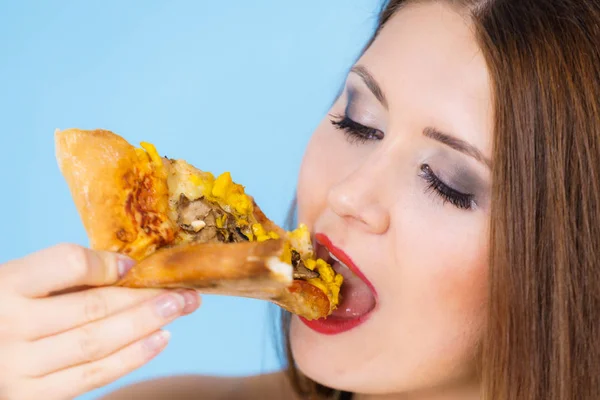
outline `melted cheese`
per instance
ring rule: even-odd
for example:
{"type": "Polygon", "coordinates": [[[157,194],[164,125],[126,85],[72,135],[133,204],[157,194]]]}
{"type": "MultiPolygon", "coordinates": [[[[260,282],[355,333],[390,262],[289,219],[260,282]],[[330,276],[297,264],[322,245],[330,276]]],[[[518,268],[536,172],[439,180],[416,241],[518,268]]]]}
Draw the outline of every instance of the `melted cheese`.
{"type": "Polygon", "coordinates": [[[300,224],[296,230],[287,233],[290,247],[297,251],[301,254],[304,264],[309,270],[316,270],[321,275],[317,278],[308,279],[308,282],[322,290],[330,298],[332,309],[336,307],[339,303],[339,296],[340,288],[343,282],[343,276],[336,273],[334,269],[325,261],[321,259],[315,259],[309,230],[305,224],[300,224]]]}
{"type": "MultiPolygon", "coordinates": [[[[200,171],[183,160],[165,161],[161,158],[154,145],[146,142],[141,142],[142,149],[136,149],[138,156],[143,157],[151,163],[155,170],[163,172],[167,164],[167,182],[170,200],[170,216],[172,220],[177,220],[176,205],[181,193],[192,201],[202,197],[217,203],[225,210],[234,215],[237,224],[249,240],[261,242],[280,238],[279,233],[272,231],[268,231],[255,219],[252,200],[245,192],[244,186],[234,183],[229,172],[224,172],[216,178],[209,172],[200,171]]],[[[339,303],[339,294],[343,276],[336,273],[328,263],[321,259],[315,259],[309,230],[305,224],[301,224],[294,230],[286,233],[283,255],[279,258],[287,264],[291,264],[292,249],[299,253],[306,267],[319,272],[320,277],[307,280],[310,284],[322,290],[329,298],[333,310],[339,303]]],[[[227,214],[216,221],[217,226],[221,228],[226,224],[227,214]]]]}
{"type": "Polygon", "coordinates": [[[155,167],[157,168],[161,168],[163,164],[162,159],[158,153],[154,145],[150,143],[145,142],[141,142],[140,144],[142,148],[146,151],[155,167]]]}

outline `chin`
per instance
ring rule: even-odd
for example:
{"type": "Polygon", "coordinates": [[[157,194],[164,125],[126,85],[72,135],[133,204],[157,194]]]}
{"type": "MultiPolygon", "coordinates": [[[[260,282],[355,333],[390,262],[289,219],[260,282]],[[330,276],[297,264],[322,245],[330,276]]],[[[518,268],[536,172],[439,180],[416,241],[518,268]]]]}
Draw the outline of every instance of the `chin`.
{"type": "Polygon", "coordinates": [[[302,374],[320,384],[333,389],[356,393],[376,395],[395,393],[406,393],[414,390],[414,382],[407,381],[407,377],[412,377],[415,371],[411,371],[409,364],[403,363],[390,353],[381,337],[381,326],[378,315],[374,315],[373,320],[354,330],[349,331],[339,335],[324,335],[316,332],[307,326],[296,316],[292,318],[290,330],[291,348],[295,363],[302,374]],[[368,340],[365,344],[365,338],[379,338],[380,340],[368,340]]]}
{"type": "Polygon", "coordinates": [[[304,375],[322,385],[339,390],[355,392],[364,392],[372,375],[375,371],[366,369],[359,359],[360,355],[348,350],[351,345],[350,338],[338,336],[332,337],[316,333],[305,325],[298,317],[294,316],[291,322],[290,336],[292,353],[297,366],[304,375]]]}

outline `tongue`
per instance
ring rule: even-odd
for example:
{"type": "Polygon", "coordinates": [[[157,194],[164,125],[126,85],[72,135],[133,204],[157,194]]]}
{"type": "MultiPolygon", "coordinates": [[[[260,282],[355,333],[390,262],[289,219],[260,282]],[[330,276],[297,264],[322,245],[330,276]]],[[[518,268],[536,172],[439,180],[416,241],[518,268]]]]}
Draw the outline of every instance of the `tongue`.
{"type": "Polygon", "coordinates": [[[335,261],[332,266],[336,272],[342,274],[344,278],[340,293],[340,302],[336,309],[333,311],[331,316],[346,319],[351,319],[359,317],[366,314],[374,308],[375,304],[375,299],[371,290],[366,283],[346,267],[335,261]]]}

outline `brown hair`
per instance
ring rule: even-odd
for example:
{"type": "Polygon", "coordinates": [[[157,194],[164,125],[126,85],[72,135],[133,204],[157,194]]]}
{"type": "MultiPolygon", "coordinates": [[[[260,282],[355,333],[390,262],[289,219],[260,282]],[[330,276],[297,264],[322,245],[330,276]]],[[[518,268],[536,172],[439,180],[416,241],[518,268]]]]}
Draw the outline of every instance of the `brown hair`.
{"type": "MultiPolygon", "coordinates": [[[[495,106],[492,197],[487,328],[483,338],[480,365],[483,398],[487,400],[580,400],[600,397],[600,1],[593,0],[445,0],[470,17],[489,70],[495,106]]],[[[283,319],[289,365],[289,374],[298,392],[306,398],[321,398],[340,394],[305,378],[294,366],[288,339],[289,314],[283,319]]],[[[392,16],[403,6],[416,0],[391,0],[383,10],[374,38],[392,16]]]]}

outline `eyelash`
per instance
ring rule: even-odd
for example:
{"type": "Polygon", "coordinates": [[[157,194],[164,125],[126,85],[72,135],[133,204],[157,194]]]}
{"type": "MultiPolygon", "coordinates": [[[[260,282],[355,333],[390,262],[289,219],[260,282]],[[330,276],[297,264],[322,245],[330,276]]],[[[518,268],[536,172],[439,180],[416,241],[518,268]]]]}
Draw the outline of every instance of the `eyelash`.
{"type": "MultiPolygon", "coordinates": [[[[456,190],[446,184],[440,179],[435,174],[429,165],[423,164],[421,167],[421,175],[428,185],[426,191],[433,191],[442,198],[444,204],[448,202],[460,209],[465,210],[471,210],[474,206],[474,195],[463,193],[456,190]]],[[[382,140],[384,135],[380,130],[368,127],[357,122],[344,115],[332,115],[331,122],[335,128],[343,131],[349,143],[354,144],[363,144],[371,140],[382,140]]]]}
{"type": "Polygon", "coordinates": [[[460,209],[465,210],[469,210],[473,209],[475,204],[473,195],[460,192],[444,183],[442,180],[437,177],[429,165],[423,164],[421,167],[422,176],[428,184],[426,191],[433,190],[441,197],[444,203],[448,202],[460,209]]]}
{"type": "Polygon", "coordinates": [[[344,115],[332,115],[331,123],[333,124],[335,128],[343,131],[349,143],[354,144],[363,144],[371,140],[383,140],[384,134],[380,130],[368,127],[357,122],[344,115]]]}

